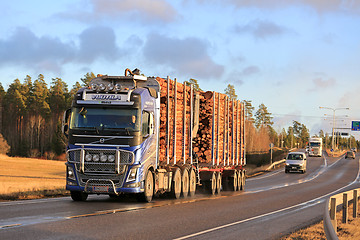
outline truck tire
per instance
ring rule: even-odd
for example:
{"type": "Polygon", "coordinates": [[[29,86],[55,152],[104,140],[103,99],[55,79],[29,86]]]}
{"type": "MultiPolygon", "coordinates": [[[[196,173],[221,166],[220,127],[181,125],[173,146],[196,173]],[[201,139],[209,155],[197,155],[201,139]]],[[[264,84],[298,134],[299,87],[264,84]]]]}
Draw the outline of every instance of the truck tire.
{"type": "Polygon", "coordinates": [[[245,186],[246,178],[245,171],[242,171],[241,177],[241,181],[242,183],[240,187],[240,190],[243,191],[245,190],[245,186]]]}
{"type": "Polygon", "coordinates": [[[70,191],[71,197],[73,201],[86,201],[86,200],[88,196],[89,195],[85,192],[75,191],[70,191]]]}
{"type": "Polygon", "coordinates": [[[144,184],[144,192],[139,194],[138,197],[138,201],[145,202],[151,202],[153,197],[154,191],[154,179],[153,174],[151,170],[148,170],[145,177],[144,184]]]}
{"type": "Polygon", "coordinates": [[[216,191],[216,185],[217,179],[216,175],[217,175],[214,171],[213,173],[212,171],[211,176],[209,180],[204,183],[206,183],[206,187],[208,192],[213,195],[215,195],[216,191]]]}
{"type": "Polygon", "coordinates": [[[179,199],[180,197],[181,192],[182,188],[182,181],[180,168],[176,168],[176,169],[173,173],[173,178],[171,188],[171,194],[175,199],[179,199]]]}
{"type": "Polygon", "coordinates": [[[221,189],[222,185],[222,176],[221,172],[218,172],[216,175],[216,193],[219,194],[220,194],[221,189]]]}
{"type": "Polygon", "coordinates": [[[242,173],[240,169],[238,172],[237,170],[237,178],[238,182],[237,183],[237,187],[238,191],[241,191],[242,189],[242,185],[241,187],[242,183],[242,173]]]}
{"type": "Polygon", "coordinates": [[[229,185],[230,189],[228,190],[233,191],[237,191],[238,189],[238,174],[236,170],[235,169],[233,176],[231,177],[229,177],[229,185]]]}
{"type": "Polygon", "coordinates": [[[189,171],[189,196],[192,197],[195,195],[196,189],[196,177],[195,170],[192,168],[190,168],[189,171]]]}
{"type": "Polygon", "coordinates": [[[187,169],[188,168],[183,168],[182,171],[182,194],[184,198],[187,198],[189,193],[189,173],[187,169]]]}

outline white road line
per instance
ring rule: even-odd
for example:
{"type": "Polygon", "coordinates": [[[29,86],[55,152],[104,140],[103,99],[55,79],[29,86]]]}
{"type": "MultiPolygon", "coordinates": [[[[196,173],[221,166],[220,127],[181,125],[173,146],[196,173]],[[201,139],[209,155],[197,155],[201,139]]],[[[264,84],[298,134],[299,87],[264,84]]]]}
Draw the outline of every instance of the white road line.
{"type": "Polygon", "coordinates": [[[266,174],[263,176],[259,177],[247,178],[246,181],[250,181],[262,179],[269,177],[270,177],[279,173],[283,171],[282,169],[280,170],[274,171],[274,172],[270,174],[266,174]]]}
{"type": "Polygon", "coordinates": [[[312,206],[315,204],[308,204],[314,202],[319,203],[323,202],[326,198],[338,192],[340,192],[347,187],[348,187],[354,184],[359,181],[360,167],[359,167],[357,175],[354,181],[343,187],[332,192],[319,197],[299,204],[285,208],[268,213],[253,217],[235,222],[228,224],[209,229],[196,233],[177,238],[173,240],[180,240],[187,239],[201,235],[211,232],[229,227],[247,222],[265,217],[279,213],[292,209],[300,207],[306,208],[305,204],[306,205],[312,206]]]}
{"type": "Polygon", "coordinates": [[[47,198],[43,199],[25,200],[18,201],[4,202],[0,202],[0,207],[3,206],[13,206],[18,205],[33,204],[47,202],[54,202],[61,201],[66,198],[69,198],[67,197],[62,197],[58,198],[47,198]]]}

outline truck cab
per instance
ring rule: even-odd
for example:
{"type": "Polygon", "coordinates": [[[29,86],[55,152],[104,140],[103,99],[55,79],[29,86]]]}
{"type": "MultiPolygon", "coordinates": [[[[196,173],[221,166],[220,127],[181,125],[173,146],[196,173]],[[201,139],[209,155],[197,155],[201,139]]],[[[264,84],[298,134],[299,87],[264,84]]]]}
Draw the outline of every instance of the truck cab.
{"type": "Polygon", "coordinates": [[[63,132],[68,137],[67,154],[67,164],[66,189],[70,191],[73,200],[78,201],[86,200],[88,194],[101,194],[118,195],[122,193],[144,193],[144,184],[145,172],[150,168],[156,169],[158,162],[158,132],[160,100],[159,93],[160,87],[156,79],[134,74],[127,69],[124,76],[99,76],[91,80],[89,86],[81,89],[76,93],[71,108],[64,113],[63,124],[63,132]]]}
{"type": "Polygon", "coordinates": [[[309,139],[309,156],[316,156],[321,157],[322,155],[322,138],[316,138],[314,137],[309,139]]]}

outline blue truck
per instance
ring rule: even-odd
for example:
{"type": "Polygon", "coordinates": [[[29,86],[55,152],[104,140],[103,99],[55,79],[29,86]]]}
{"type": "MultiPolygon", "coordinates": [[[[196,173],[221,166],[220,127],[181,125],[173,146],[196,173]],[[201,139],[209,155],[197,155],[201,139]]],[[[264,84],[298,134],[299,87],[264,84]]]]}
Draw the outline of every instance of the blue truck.
{"type": "Polygon", "coordinates": [[[156,194],[170,193],[174,198],[193,196],[198,188],[204,188],[213,195],[223,190],[239,191],[245,188],[245,132],[244,103],[229,99],[226,95],[214,92],[205,92],[194,91],[192,84],[183,84],[168,78],[142,76],[137,69],[133,71],[126,69],[124,76],[115,76],[99,75],[90,81],[89,85],[79,90],[74,97],[71,108],[64,112],[63,123],[63,132],[68,140],[66,151],[67,158],[66,167],[66,189],[70,191],[73,201],[85,201],[89,194],[106,194],[111,197],[126,194],[134,194],[140,201],[150,202],[156,194]]]}

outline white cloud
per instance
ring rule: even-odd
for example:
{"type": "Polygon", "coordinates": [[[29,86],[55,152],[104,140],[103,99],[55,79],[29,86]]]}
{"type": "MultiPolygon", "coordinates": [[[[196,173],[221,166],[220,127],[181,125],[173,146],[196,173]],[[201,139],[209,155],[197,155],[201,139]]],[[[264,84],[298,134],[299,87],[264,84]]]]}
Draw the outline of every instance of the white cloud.
{"type": "Polygon", "coordinates": [[[332,78],[327,79],[317,78],[312,80],[314,81],[313,82],[316,88],[319,89],[323,89],[332,87],[336,84],[336,80],[332,78]]]}
{"type": "Polygon", "coordinates": [[[241,34],[248,33],[252,35],[257,39],[261,39],[263,40],[271,37],[280,36],[282,35],[291,33],[292,31],[286,28],[269,21],[256,19],[258,20],[256,20],[251,22],[245,25],[236,25],[235,28],[235,32],[239,34],[241,34]]]}
{"type": "Polygon", "coordinates": [[[205,41],[193,37],[182,39],[172,38],[157,34],[150,34],[144,46],[144,55],[147,61],[158,64],[162,64],[172,68],[180,75],[190,75],[194,77],[209,78],[219,78],[223,73],[225,67],[216,63],[211,59],[208,53],[209,44],[205,41]]]}
{"type": "Polygon", "coordinates": [[[95,61],[96,59],[101,58],[105,59],[109,61],[111,60],[115,60],[119,57],[120,51],[116,45],[115,41],[116,37],[114,32],[111,28],[98,26],[99,27],[91,27],[83,31],[79,36],[80,40],[80,48],[78,53],[77,60],[80,62],[90,63],[95,61]]]}
{"type": "Polygon", "coordinates": [[[92,0],[94,7],[94,13],[104,16],[109,16],[116,17],[122,14],[130,13],[134,13],[139,18],[143,18],[152,20],[156,19],[161,20],[166,22],[174,20],[177,14],[175,9],[167,2],[164,0],[120,0],[122,1],[114,0],[92,0]]]}
{"type": "Polygon", "coordinates": [[[17,66],[21,65],[36,70],[55,72],[61,72],[63,65],[70,62],[77,62],[89,64],[100,59],[105,59],[105,61],[113,61],[121,58],[121,52],[115,43],[116,38],[112,28],[98,26],[85,29],[79,36],[79,46],[71,42],[64,42],[57,38],[46,36],[37,37],[33,32],[28,29],[23,27],[17,28],[13,34],[7,39],[0,40],[0,65],[5,66],[17,66]]]}
{"type": "Polygon", "coordinates": [[[87,23],[91,22],[96,23],[102,22],[124,19],[133,22],[139,21],[148,24],[154,22],[161,22],[166,23],[175,21],[179,15],[175,8],[165,0],[90,0],[91,5],[91,9],[70,9],[67,11],[56,14],[56,16],[65,19],[73,19],[87,23]]]}
{"type": "Polygon", "coordinates": [[[360,13],[360,2],[358,1],[331,0],[228,0],[228,2],[240,8],[245,7],[268,8],[270,9],[287,7],[292,6],[305,6],[310,7],[314,9],[320,13],[327,12],[340,11],[360,13]]]}
{"type": "Polygon", "coordinates": [[[75,46],[71,43],[64,43],[59,39],[46,36],[40,37],[37,36],[27,28],[19,27],[15,31],[8,39],[0,40],[0,56],[1,54],[0,63],[2,65],[23,65],[28,67],[43,68],[52,71],[58,71],[61,69],[61,65],[73,59],[75,55],[75,46]]]}

